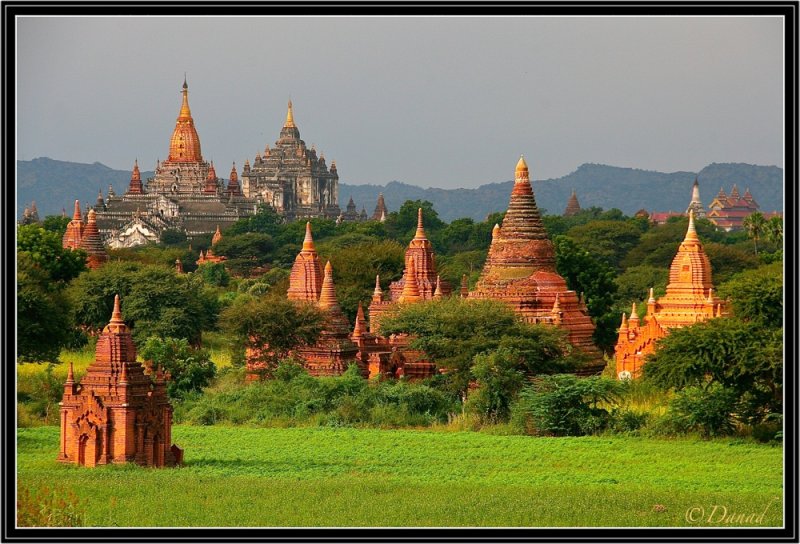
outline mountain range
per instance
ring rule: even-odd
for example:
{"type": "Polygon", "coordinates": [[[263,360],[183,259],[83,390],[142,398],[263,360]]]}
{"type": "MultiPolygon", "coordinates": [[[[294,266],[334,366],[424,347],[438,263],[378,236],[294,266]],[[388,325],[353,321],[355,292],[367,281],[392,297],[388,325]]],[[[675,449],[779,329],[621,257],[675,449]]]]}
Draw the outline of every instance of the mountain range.
{"type": "MultiPolygon", "coordinates": [[[[544,213],[562,214],[573,188],[582,207],[617,208],[630,215],[641,209],[652,211],[685,211],[690,200],[692,184],[697,177],[702,201],[707,207],[722,187],[728,194],[735,183],[742,194],[748,187],[763,212],[783,210],[783,170],[776,166],[763,166],[740,163],[712,163],[698,172],[676,172],[668,173],[587,163],[561,178],[532,181],[538,205],[544,213]]],[[[112,169],[98,162],[88,164],[63,161],[46,158],[36,158],[29,161],[17,161],[17,216],[21,217],[23,209],[35,200],[41,217],[61,213],[64,208],[69,216],[75,199],[80,199],[82,206],[95,203],[99,191],[106,195],[110,184],[118,195],[126,192],[130,178],[130,171],[112,169]]],[[[388,211],[396,210],[407,200],[429,200],[442,218],[448,222],[460,217],[482,220],[491,212],[506,210],[514,180],[486,184],[474,189],[452,189],[424,188],[404,182],[392,181],[385,185],[353,185],[339,183],[339,201],[343,210],[351,196],[360,212],[363,206],[371,216],[379,193],[383,192],[388,211]]],[[[154,176],[153,172],[141,171],[142,179],[154,176]]]]}

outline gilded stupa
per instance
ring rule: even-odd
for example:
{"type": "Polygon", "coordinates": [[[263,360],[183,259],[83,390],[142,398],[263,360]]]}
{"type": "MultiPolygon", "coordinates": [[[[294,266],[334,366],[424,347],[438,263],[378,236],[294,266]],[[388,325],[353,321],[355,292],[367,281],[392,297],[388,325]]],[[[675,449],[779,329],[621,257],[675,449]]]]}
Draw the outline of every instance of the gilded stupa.
{"type": "Polygon", "coordinates": [[[696,231],[694,221],[694,212],[690,209],[687,233],[670,266],[668,285],[664,296],[656,301],[651,288],[647,306],[647,312],[641,324],[633,304],[630,317],[623,314],[615,349],[617,374],[619,378],[634,378],[639,376],[645,357],[655,350],[655,341],[667,335],[671,328],[687,326],[708,319],[727,314],[726,303],[714,294],[710,261],[705,253],[696,231]]]}

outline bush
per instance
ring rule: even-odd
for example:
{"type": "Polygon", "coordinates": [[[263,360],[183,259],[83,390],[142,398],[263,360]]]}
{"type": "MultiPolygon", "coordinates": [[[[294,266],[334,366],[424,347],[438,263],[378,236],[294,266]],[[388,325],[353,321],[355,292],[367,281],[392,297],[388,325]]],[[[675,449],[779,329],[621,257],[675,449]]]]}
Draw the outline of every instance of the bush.
{"type": "Polygon", "coordinates": [[[650,418],[650,414],[643,412],[638,412],[630,410],[618,410],[614,409],[611,413],[610,429],[616,433],[629,434],[637,434],[639,430],[645,426],[650,418]]]}
{"type": "Polygon", "coordinates": [[[357,365],[352,365],[342,376],[317,378],[310,377],[301,366],[290,361],[283,361],[275,368],[274,379],[243,384],[244,373],[235,368],[222,373],[214,386],[206,390],[204,395],[187,395],[176,407],[175,416],[176,422],[181,421],[203,425],[222,423],[280,426],[297,424],[331,426],[373,425],[384,427],[424,426],[447,421],[448,414],[455,409],[454,403],[442,392],[422,383],[390,382],[369,382],[361,377],[357,365]]]}
{"type": "Polygon", "coordinates": [[[738,395],[734,390],[725,387],[713,381],[706,388],[694,386],[685,388],[679,392],[670,404],[668,415],[676,426],[677,431],[685,432],[698,431],[705,438],[730,434],[735,430],[733,414],[737,403],[738,395]]]}
{"type": "Polygon", "coordinates": [[[17,525],[21,527],[75,527],[84,525],[85,515],[84,508],[76,494],[72,491],[56,487],[51,488],[45,487],[33,490],[20,486],[17,498],[17,525]]]}
{"type": "Polygon", "coordinates": [[[186,339],[149,337],[140,353],[143,360],[153,361],[153,368],[161,367],[172,375],[167,384],[167,390],[170,397],[178,398],[190,391],[199,391],[208,385],[216,373],[216,367],[210,359],[208,351],[204,349],[196,349],[190,346],[186,339]]]}
{"type": "Polygon", "coordinates": [[[558,436],[578,436],[600,432],[609,425],[610,415],[606,409],[598,407],[599,402],[610,402],[618,396],[619,382],[599,377],[579,378],[570,374],[562,374],[539,378],[533,387],[527,387],[522,390],[517,401],[512,407],[512,425],[526,434],[558,436]]]}

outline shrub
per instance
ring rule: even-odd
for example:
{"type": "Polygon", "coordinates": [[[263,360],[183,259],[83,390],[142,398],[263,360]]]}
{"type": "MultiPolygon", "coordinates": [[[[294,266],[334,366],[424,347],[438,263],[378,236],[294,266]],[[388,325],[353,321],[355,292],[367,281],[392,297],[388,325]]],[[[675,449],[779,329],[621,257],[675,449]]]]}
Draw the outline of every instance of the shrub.
{"type": "Polygon", "coordinates": [[[683,432],[698,431],[705,438],[730,434],[735,430],[733,414],[738,397],[736,392],[713,381],[705,388],[696,386],[688,387],[680,391],[671,402],[668,413],[672,418],[678,430],[683,432]]]}
{"type": "Polygon", "coordinates": [[[614,409],[611,413],[610,429],[617,433],[632,434],[636,434],[641,428],[645,426],[650,418],[650,414],[643,412],[638,412],[631,410],[618,410],[614,409]]]}
{"type": "Polygon", "coordinates": [[[142,358],[153,362],[153,368],[161,367],[172,375],[166,387],[171,398],[178,398],[190,391],[198,391],[207,386],[216,373],[216,367],[210,359],[208,351],[204,349],[197,349],[190,346],[186,339],[149,337],[140,353],[142,358]]]}
{"type": "Polygon", "coordinates": [[[84,508],[76,494],[72,491],[56,487],[51,488],[45,487],[33,490],[20,486],[17,498],[17,525],[23,527],[75,527],[84,525],[85,515],[84,508]]]}
{"type": "Polygon", "coordinates": [[[578,436],[596,433],[606,428],[610,419],[610,414],[606,409],[597,407],[599,402],[610,402],[618,396],[619,382],[599,377],[579,378],[570,374],[563,374],[539,378],[533,387],[527,387],[522,390],[517,401],[512,407],[512,422],[516,428],[528,434],[559,436],[578,436]]]}

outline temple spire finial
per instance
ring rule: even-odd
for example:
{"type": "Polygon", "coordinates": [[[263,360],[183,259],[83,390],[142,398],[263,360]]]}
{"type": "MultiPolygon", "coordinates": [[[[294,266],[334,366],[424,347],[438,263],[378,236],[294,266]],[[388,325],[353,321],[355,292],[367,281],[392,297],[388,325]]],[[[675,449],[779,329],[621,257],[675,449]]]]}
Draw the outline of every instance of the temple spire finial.
{"type": "Polygon", "coordinates": [[[515,171],[515,181],[518,182],[525,181],[529,180],[529,171],[528,166],[525,160],[523,155],[520,155],[520,158],[516,166],[515,171]]]}
{"type": "Polygon", "coordinates": [[[423,224],[423,209],[418,207],[418,218],[417,229],[415,235],[415,239],[425,239],[426,237],[423,224]]]}
{"type": "Polygon", "coordinates": [[[120,305],[120,297],[116,293],[114,301],[114,307],[112,312],[111,323],[123,323],[121,312],[120,305]]]}
{"type": "Polygon", "coordinates": [[[295,127],[293,116],[293,107],[291,99],[288,100],[288,105],[286,121],[284,126],[285,128],[290,127],[295,127]]]}
{"type": "Polygon", "coordinates": [[[436,285],[435,290],[433,296],[434,299],[441,299],[443,295],[441,287],[440,275],[437,275],[436,285]]]}
{"type": "Polygon", "coordinates": [[[699,239],[696,231],[694,219],[694,210],[690,208],[689,213],[689,223],[686,235],[684,241],[693,240],[697,240],[699,239]]]}
{"type": "Polygon", "coordinates": [[[305,236],[302,249],[305,251],[314,251],[315,248],[312,235],[311,224],[310,222],[306,222],[306,229],[305,236]]]}
{"type": "Polygon", "coordinates": [[[75,200],[74,209],[73,220],[82,220],[82,215],[79,200],[77,199],[75,200]]]}

